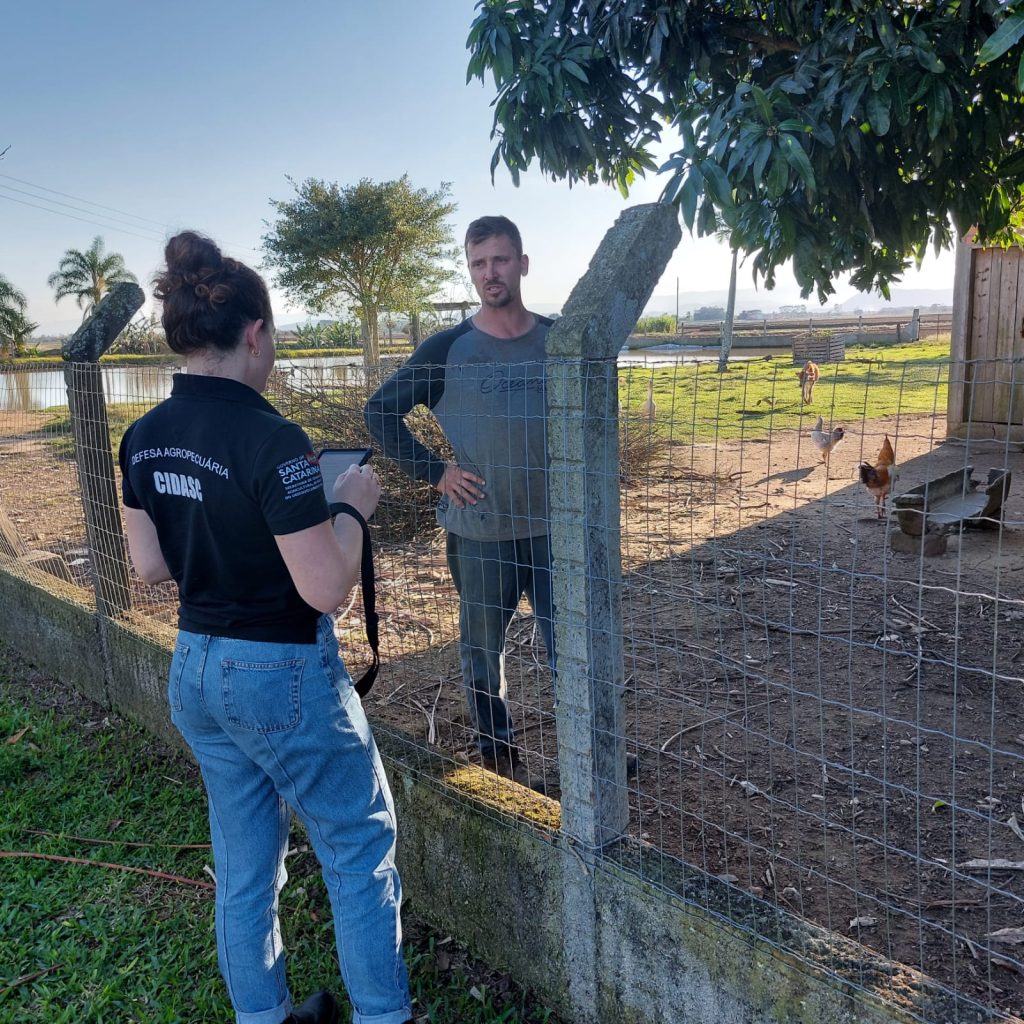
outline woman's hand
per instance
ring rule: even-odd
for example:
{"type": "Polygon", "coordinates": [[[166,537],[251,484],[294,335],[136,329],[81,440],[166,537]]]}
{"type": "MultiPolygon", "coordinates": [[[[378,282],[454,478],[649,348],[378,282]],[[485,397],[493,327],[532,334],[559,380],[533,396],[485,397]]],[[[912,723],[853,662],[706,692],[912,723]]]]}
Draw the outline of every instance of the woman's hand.
{"type": "Polygon", "coordinates": [[[461,469],[455,462],[447,464],[443,475],[435,486],[440,493],[450,499],[459,509],[464,508],[466,504],[475,505],[477,501],[485,497],[485,493],[481,488],[486,484],[483,479],[468,471],[461,469]]]}
{"type": "Polygon", "coordinates": [[[371,465],[367,464],[362,466],[351,466],[336,478],[333,490],[333,501],[351,504],[362,514],[364,519],[369,520],[376,508],[381,494],[381,487],[378,476],[371,465]]]}

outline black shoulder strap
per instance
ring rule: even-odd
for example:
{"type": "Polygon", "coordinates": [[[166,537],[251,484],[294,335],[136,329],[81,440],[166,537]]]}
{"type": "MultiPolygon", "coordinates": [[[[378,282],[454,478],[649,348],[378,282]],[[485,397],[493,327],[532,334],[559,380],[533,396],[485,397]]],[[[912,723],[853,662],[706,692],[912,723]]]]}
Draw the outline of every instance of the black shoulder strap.
{"type": "Polygon", "coordinates": [[[379,618],[375,606],[375,586],[372,542],[367,522],[360,512],[348,503],[333,503],[328,507],[332,515],[343,513],[348,514],[358,522],[362,531],[361,584],[364,609],[366,635],[373,657],[371,665],[354,686],[360,697],[364,697],[372,688],[380,668],[379,647],[379,618]]]}

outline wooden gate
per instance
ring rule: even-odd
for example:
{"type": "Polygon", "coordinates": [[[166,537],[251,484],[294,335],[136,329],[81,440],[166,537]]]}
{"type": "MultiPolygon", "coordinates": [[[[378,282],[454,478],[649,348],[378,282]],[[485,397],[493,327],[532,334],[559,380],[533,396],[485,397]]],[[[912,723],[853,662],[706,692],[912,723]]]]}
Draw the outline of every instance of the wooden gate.
{"type": "Polygon", "coordinates": [[[1000,248],[979,247],[966,241],[958,246],[954,293],[948,415],[949,433],[954,436],[993,437],[1024,440],[1024,250],[1019,246],[1000,248]]]}

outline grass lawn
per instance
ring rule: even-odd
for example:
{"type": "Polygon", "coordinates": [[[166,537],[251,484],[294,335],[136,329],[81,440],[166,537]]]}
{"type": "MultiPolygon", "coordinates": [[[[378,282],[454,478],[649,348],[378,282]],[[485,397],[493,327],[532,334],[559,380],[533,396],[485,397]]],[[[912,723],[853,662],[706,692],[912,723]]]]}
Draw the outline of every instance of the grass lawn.
{"type": "MultiPolygon", "coordinates": [[[[234,1019],[216,966],[212,893],[204,866],[211,865],[204,795],[191,761],[162,749],[139,729],[38,675],[6,648],[0,646],[0,798],[5,809],[0,824],[0,1024],[36,1021],[52,1024],[225,1024],[234,1019]],[[164,873],[172,879],[125,871],[116,866],[164,873]]],[[[555,1017],[514,988],[509,979],[478,964],[450,939],[432,932],[406,912],[407,953],[417,1022],[485,1024],[557,1024],[555,1017]]],[[[329,906],[316,861],[302,835],[294,831],[281,912],[292,990],[297,1000],[324,986],[341,996],[329,906]]]]}
{"type": "Polygon", "coordinates": [[[945,409],[948,377],[949,341],[942,339],[882,347],[858,346],[847,349],[845,362],[822,365],[812,404],[802,407],[797,367],[789,354],[733,361],[725,374],[717,374],[715,362],[667,367],[632,366],[620,369],[620,404],[627,414],[639,415],[652,376],[654,381],[653,397],[657,412],[654,429],[668,439],[679,443],[739,438],[766,438],[774,431],[811,426],[820,414],[826,423],[847,424],[888,415],[931,413],[945,409]]]}

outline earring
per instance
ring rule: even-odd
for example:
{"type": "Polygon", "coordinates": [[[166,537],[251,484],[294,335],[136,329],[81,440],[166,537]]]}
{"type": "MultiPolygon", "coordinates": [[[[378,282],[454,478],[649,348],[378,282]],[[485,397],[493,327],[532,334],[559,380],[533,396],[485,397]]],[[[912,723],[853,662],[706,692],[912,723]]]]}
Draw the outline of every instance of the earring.
{"type": "Polygon", "coordinates": [[[253,357],[258,357],[260,354],[260,349],[257,348],[252,350],[251,349],[253,357]]]}

